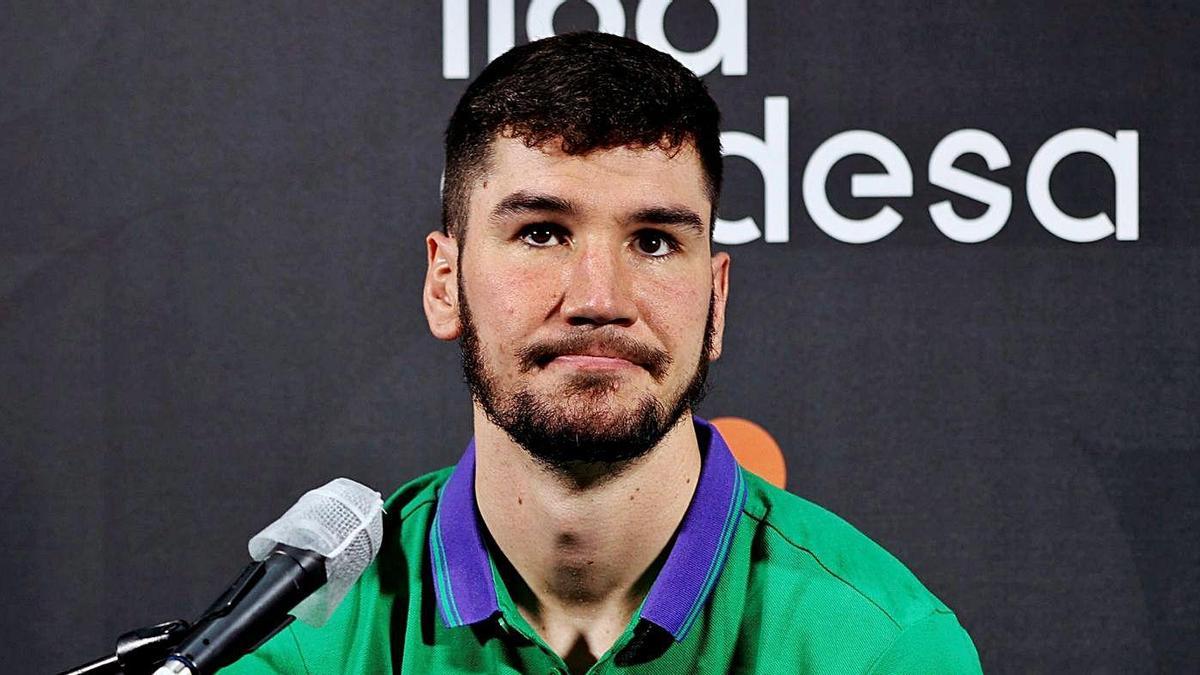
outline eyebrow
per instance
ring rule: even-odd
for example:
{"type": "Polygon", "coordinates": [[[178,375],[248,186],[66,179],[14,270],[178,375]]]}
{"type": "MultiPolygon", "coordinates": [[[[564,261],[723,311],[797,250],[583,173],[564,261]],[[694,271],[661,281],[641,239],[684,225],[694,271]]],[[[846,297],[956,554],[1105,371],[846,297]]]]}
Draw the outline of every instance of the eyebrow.
{"type": "MultiPolygon", "coordinates": [[[[504,197],[492,210],[489,218],[494,222],[499,222],[512,217],[535,213],[548,213],[564,215],[576,215],[580,211],[572,201],[555,195],[521,190],[504,197]]],[[[639,209],[628,217],[627,222],[667,226],[679,226],[691,230],[698,236],[707,236],[707,229],[704,219],[693,210],[680,206],[655,206],[639,209]]]]}
{"type": "Polygon", "coordinates": [[[554,195],[530,192],[522,190],[511,194],[502,199],[493,209],[490,216],[491,221],[500,221],[508,218],[533,212],[546,212],[567,215],[574,215],[578,210],[570,201],[554,195]]]}
{"type": "Polygon", "coordinates": [[[680,226],[693,230],[698,236],[708,236],[704,220],[694,211],[685,207],[649,207],[637,211],[631,216],[630,221],[658,225],[673,225],[680,226]]]}

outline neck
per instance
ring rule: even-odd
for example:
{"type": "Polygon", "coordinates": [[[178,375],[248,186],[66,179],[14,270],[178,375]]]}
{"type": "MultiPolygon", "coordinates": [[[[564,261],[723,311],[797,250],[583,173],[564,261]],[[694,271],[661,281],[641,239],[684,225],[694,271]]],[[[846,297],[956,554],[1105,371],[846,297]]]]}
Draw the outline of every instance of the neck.
{"type": "Polygon", "coordinates": [[[582,641],[597,658],[616,640],[647,593],[669,543],[691,501],[699,475],[701,457],[690,416],[685,415],[647,455],[614,472],[591,466],[569,476],[546,468],[493,424],[475,407],[476,455],[475,494],[486,528],[508,564],[510,588],[520,611],[559,654],[577,651],[582,641]]]}

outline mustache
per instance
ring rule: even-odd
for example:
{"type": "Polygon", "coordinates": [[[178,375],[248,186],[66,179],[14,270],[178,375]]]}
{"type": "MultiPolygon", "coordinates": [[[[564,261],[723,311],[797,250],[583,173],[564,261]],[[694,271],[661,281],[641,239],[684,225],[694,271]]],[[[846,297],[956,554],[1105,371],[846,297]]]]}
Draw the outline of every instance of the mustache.
{"type": "Polygon", "coordinates": [[[595,350],[601,351],[606,355],[622,358],[643,368],[655,379],[659,381],[672,363],[672,358],[664,351],[644,344],[626,336],[608,333],[600,334],[590,332],[567,335],[561,338],[536,342],[519,350],[517,356],[522,372],[527,372],[535,368],[543,367],[559,356],[584,353],[595,350]]]}

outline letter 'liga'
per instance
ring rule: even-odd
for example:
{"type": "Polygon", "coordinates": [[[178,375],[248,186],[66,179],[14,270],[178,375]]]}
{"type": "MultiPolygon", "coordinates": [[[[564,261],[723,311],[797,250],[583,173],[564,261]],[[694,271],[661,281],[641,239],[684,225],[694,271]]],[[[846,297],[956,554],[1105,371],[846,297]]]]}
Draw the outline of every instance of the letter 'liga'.
{"type": "MultiPolygon", "coordinates": [[[[1035,152],[1026,172],[1025,193],[1034,217],[1049,233],[1068,241],[1085,244],[1112,236],[1125,242],[1139,239],[1138,132],[1118,129],[1114,136],[1096,129],[1074,128],[1053,135],[1035,152]],[[1102,211],[1086,218],[1065,213],[1055,202],[1050,189],[1051,174],[1063,159],[1078,152],[1097,156],[1110,168],[1114,182],[1115,218],[1102,211]]],[[[851,176],[850,195],[857,198],[903,198],[914,196],[912,165],[903,150],[883,134],[866,130],[846,130],[827,139],[809,157],[802,176],[803,203],[817,227],[835,240],[858,244],[881,240],[901,225],[902,215],[886,205],[867,218],[849,218],[834,209],[827,195],[827,178],[836,163],[855,154],[871,157],[883,167],[883,173],[861,173],[851,176]]],[[[928,159],[928,183],[981,203],[987,207],[978,217],[964,218],[945,200],[929,205],[928,211],[935,226],[948,238],[965,244],[989,240],[1005,226],[1012,211],[1012,190],[1007,186],[955,167],[954,162],[967,154],[981,156],[990,172],[1011,166],[1008,150],[996,136],[978,129],[958,129],[941,138],[928,159]]],[[[747,159],[763,175],[763,226],[752,217],[717,221],[713,239],[722,244],[742,244],[761,239],[776,244],[789,241],[789,98],[770,95],[764,98],[764,131],[761,138],[742,131],[725,131],[721,136],[725,155],[747,159]]],[[[748,67],[747,0],[710,0],[718,27],[709,45],[697,51],[681,51],[669,43],[663,22],[671,0],[641,0],[634,11],[634,38],[671,55],[702,77],[718,69],[722,76],[746,76],[748,67]]],[[[469,0],[443,0],[443,77],[463,80],[470,76],[469,0]]],[[[517,18],[513,0],[487,0],[487,57],[489,61],[515,45],[517,18]]],[[[531,41],[554,34],[553,18],[565,0],[531,0],[525,13],[526,34],[531,41]]],[[[629,18],[619,0],[586,0],[598,17],[598,30],[623,36],[629,18]]]]}

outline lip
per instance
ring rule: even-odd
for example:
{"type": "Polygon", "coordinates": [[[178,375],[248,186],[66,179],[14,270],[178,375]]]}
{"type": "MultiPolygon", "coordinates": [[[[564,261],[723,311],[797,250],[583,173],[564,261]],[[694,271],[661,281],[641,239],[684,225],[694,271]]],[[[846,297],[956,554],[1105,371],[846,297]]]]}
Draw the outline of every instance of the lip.
{"type": "Polygon", "coordinates": [[[612,370],[639,367],[633,363],[623,358],[607,356],[578,354],[565,354],[556,357],[549,363],[590,370],[612,370]]]}

